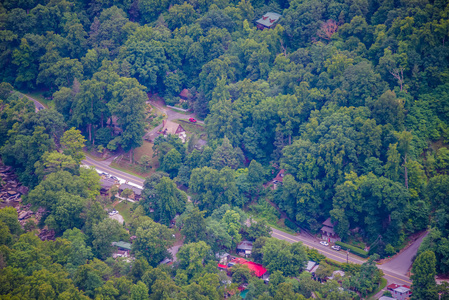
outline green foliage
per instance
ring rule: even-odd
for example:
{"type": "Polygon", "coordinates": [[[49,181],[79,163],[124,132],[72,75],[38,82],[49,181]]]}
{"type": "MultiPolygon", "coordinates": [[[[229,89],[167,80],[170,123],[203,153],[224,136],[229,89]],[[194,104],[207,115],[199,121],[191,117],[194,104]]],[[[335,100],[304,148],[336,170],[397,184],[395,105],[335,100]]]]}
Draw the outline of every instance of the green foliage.
{"type": "Polygon", "coordinates": [[[435,255],[432,251],[428,250],[418,256],[413,264],[412,269],[413,274],[411,278],[413,281],[411,288],[413,294],[412,299],[437,299],[437,291],[435,279],[436,269],[436,260],[435,255]]]}
{"type": "Polygon", "coordinates": [[[344,250],[348,250],[352,253],[364,258],[367,258],[369,253],[361,249],[339,241],[338,242],[337,240],[336,245],[338,245],[344,250]]]}

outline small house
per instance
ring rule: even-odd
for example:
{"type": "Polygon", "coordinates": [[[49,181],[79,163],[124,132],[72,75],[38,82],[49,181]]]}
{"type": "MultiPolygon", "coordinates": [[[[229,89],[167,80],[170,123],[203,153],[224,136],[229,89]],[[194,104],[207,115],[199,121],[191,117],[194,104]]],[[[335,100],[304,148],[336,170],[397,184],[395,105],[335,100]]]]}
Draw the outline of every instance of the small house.
{"type": "Polygon", "coordinates": [[[109,192],[113,186],[118,186],[118,181],[112,178],[105,177],[100,179],[100,184],[101,188],[100,190],[100,194],[105,195],[109,195],[109,192]]]}
{"type": "Polygon", "coordinates": [[[119,185],[119,192],[122,193],[124,189],[129,189],[133,192],[132,193],[128,198],[134,200],[139,201],[141,197],[142,189],[139,188],[135,186],[126,183],[119,185]]]}
{"type": "Polygon", "coordinates": [[[274,186],[273,188],[276,189],[278,185],[282,185],[283,183],[283,179],[285,175],[285,170],[283,169],[281,169],[276,176],[272,181],[274,186]]]}
{"type": "Polygon", "coordinates": [[[181,125],[168,120],[163,120],[163,129],[159,132],[165,136],[168,136],[166,135],[170,134],[178,136],[185,144],[186,138],[186,132],[184,128],[181,125]]]}
{"type": "Polygon", "coordinates": [[[305,270],[311,273],[313,268],[317,265],[314,261],[309,261],[308,260],[307,265],[305,270]]]}
{"type": "Polygon", "coordinates": [[[327,241],[330,242],[334,243],[337,241],[341,241],[341,238],[335,233],[334,228],[335,224],[331,222],[331,218],[327,218],[323,223],[322,222],[323,226],[321,229],[322,239],[327,241]]]}
{"type": "Polygon", "coordinates": [[[268,12],[264,14],[260,19],[256,20],[256,24],[257,28],[261,30],[270,29],[274,28],[277,24],[281,16],[280,14],[272,12],[268,12]]]}
{"type": "Polygon", "coordinates": [[[253,246],[253,243],[245,240],[239,243],[236,248],[236,252],[241,256],[247,257],[251,255],[252,250],[253,246]]]}
{"type": "Polygon", "coordinates": [[[411,291],[409,287],[405,286],[401,286],[396,288],[391,292],[393,297],[398,300],[404,300],[409,298],[411,294],[411,291]]]}

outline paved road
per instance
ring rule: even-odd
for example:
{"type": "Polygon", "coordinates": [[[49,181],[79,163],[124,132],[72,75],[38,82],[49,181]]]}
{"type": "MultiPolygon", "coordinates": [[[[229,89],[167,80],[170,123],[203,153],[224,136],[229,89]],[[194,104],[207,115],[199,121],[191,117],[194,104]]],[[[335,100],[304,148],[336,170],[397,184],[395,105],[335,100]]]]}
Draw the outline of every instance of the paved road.
{"type": "Polygon", "coordinates": [[[122,171],[116,169],[109,166],[109,163],[104,161],[97,161],[89,157],[86,157],[86,159],[82,161],[83,164],[94,167],[99,171],[107,173],[111,175],[125,180],[138,185],[143,186],[144,182],[144,180],[136,176],[131,175],[122,171]]]}
{"type": "MultiPolygon", "coordinates": [[[[363,259],[351,254],[347,255],[346,251],[337,251],[333,250],[329,247],[326,247],[320,244],[318,240],[310,238],[309,236],[296,236],[285,233],[274,228],[272,228],[272,236],[278,239],[285,240],[292,243],[295,242],[302,242],[305,246],[319,250],[318,252],[333,260],[343,263],[347,261],[358,264],[361,264],[367,260],[363,259]]],[[[384,272],[386,278],[389,283],[393,283],[411,285],[411,280],[406,276],[400,273],[393,271],[386,267],[385,269],[383,265],[378,265],[378,268],[384,272]]],[[[416,241],[417,245],[419,246],[420,242],[416,241]]]]}
{"type": "Polygon", "coordinates": [[[45,109],[45,106],[37,100],[27,95],[20,93],[20,95],[25,96],[29,99],[33,101],[35,105],[35,108],[36,112],[40,110],[45,109]]]}
{"type": "Polygon", "coordinates": [[[427,236],[428,232],[426,232],[411,245],[399,255],[397,255],[391,260],[382,265],[384,269],[389,271],[401,274],[406,275],[412,265],[412,259],[416,254],[421,243],[424,237],[427,236]]]}

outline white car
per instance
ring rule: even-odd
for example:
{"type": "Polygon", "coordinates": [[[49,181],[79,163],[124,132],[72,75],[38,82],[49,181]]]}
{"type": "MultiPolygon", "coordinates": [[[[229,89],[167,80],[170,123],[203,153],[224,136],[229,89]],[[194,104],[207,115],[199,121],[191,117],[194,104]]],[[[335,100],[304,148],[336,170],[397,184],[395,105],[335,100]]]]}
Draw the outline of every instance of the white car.
{"type": "Polygon", "coordinates": [[[324,246],[329,246],[328,242],[324,241],[320,241],[320,244],[324,246]]]}
{"type": "Polygon", "coordinates": [[[341,247],[337,245],[335,245],[331,246],[332,249],[338,251],[342,250],[341,249],[341,247]]]}

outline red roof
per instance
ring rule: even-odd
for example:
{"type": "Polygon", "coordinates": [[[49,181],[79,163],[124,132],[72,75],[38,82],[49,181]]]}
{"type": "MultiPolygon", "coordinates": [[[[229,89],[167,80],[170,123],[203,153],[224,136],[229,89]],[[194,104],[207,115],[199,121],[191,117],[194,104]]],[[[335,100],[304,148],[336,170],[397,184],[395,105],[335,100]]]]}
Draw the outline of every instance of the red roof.
{"type": "Polygon", "coordinates": [[[233,263],[245,265],[247,265],[249,269],[253,272],[255,276],[260,277],[264,275],[267,271],[267,269],[263,267],[263,265],[249,261],[246,260],[242,258],[234,258],[230,261],[233,263]]]}
{"type": "Polygon", "coordinates": [[[283,169],[281,169],[277,175],[273,180],[275,180],[279,182],[283,182],[283,179],[285,170],[283,169]]]}
{"type": "Polygon", "coordinates": [[[260,264],[248,261],[244,264],[247,265],[251,271],[253,271],[256,276],[258,277],[262,277],[267,271],[267,269],[265,268],[260,264]]]}
{"type": "Polygon", "coordinates": [[[410,286],[405,285],[391,284],[387,286],[388,291],[389,290],[393,290],[399,287],[404,287],[410,289],[410,286]]]}
{"type": "Polygon", "coordinates": [[[183,98],[187,99],[190,95],[190,93],[188,89],[184,89],[180,92],[179,96],[182,98],[183,98]]]}
{"type": "Polygon", "coordinates": [[[388,289],[394,290],[396,288],[400,286],[401,285],[395,284],[391,284],[387,286],[387,290],[388,289]]]}
{"type": "Polygon", "coordinates": [[[228,267],[226,265],[218,264],[218,268],[222,268],[225,269],[228,267]]]}

